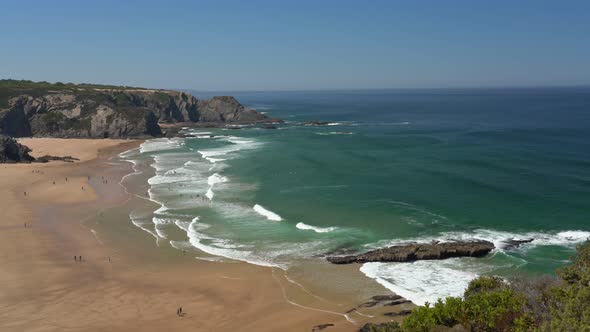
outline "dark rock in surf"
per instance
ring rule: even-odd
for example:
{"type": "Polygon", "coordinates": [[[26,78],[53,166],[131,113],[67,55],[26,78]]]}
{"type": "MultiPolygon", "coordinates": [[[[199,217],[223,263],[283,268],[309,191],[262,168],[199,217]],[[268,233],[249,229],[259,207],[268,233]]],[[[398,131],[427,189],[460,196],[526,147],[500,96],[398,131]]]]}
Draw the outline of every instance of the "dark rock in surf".
{"type": "Polygon", "coordinates": [[[534,240],[535,239],[532,238],[528,239],[508,239],[504,241],[502,241],[502,249],[509,250],[513,250],[518,248],[522,245],[534,241],[534,240]]]}
{"type": "Polygon", "coordinates": [[[333,256],[327,257],[328,261],[335,264],[343,264],[373,262],[410,262],[418,260],[438,260],[457,257],[482,257],[486,255],[496,247],[492,242],[481,240],[474,240],[472,241],[459,241],[436,243],[414,243],[398,245],[371,251],[357,255],[343,256],[333,256]]]}
{"type": "Polygon", "coordinates": [[[329,122],[321,121],[307,121],[302,124],[305,126],[325,126],[329,124],[329,122]]]}

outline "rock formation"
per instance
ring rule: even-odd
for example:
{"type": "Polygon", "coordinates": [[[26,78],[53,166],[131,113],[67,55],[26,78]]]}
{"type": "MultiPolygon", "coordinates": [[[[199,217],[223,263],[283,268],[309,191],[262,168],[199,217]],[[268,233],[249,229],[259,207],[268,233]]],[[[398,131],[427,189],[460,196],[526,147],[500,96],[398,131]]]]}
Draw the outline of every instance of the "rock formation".
{"type": "Polygon", "coordinates": [[[71,156],[59,156],[46,155],[39,157],[35,158],[34,162],[37,163],[46,163],[50,161],[59,161],[70,162],[79,161],[79,159],[71,156]]]}
{"type": "Polygon", "coordinates": [[[33,157],[28,154],[31,152],[30,148],[19,143],[14,139],[10,137],[4,136],[0,136],[0,163],[29,163],[34,161],[33,157]]]}
{"type": "Polygon", "coordinates": [[[472,241],[437,242],[429,243],[413,243],[400,245],[379,249],[356,255],[342,256],[333,256],[327,257],[327,260],[335,264],[343,264],[373,262],[410,262],[418,260],[437,260],[455,257],[483,257],[496,247],[490,241],[476,240],[472,241]]]}
{"type": "Polygon", "coordinates": [[[31,136],[74,137],[89,137],[93,138],[116,137],[161,136],[162,132],[159,123],[197,123],[206,125],[245,124],[274,121],[257,111],[244,107],[234,97],[224,96],[201,100],[185,92],[174,91],[88,85],[38,83],[26,81],[0,80],[0,134],[16,137],[31,136]]]}
{"type": "Polygon", "coordinates": [[[32,150],[28,147],[19,143],[13,138],[6,136],[0,135],[0,163],[45,163],[51,161],[56,161],[73,162],[80,159],[69,156],[56,156],[46,155],[36,158],[35,158],[28,154],[32,150]]]}
{"type": "Polygon", "coordinates": [[[518,248],[524,244],[530,243],[531,242],[535,240],[533,238],[529,238],[527,239],[508,239],[501,242],[501,245],[502,249],[507,250],[513,250],[518,248]]]}

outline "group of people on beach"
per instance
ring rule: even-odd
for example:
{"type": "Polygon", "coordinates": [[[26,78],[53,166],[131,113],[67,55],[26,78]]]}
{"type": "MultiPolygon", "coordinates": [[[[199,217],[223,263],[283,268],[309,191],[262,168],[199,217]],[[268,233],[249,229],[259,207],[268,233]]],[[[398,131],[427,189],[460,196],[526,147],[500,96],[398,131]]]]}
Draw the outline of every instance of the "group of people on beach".
{"type": "MultiPolygon", "coordinates": [[[[80,262],[82,262],[82,256],[74,256],[74,260],[80,262]]],[[[110,264],[111,260],[110,256],[108,256],[108,257],[108,261],[110,264]]]]}
{"type": "Polygon", "coordinates": [[[185,313],[183,313],[182,308],[183,307],[179,307],[177,310],[176,314],[181,317],[185,315],[185,313]]]}

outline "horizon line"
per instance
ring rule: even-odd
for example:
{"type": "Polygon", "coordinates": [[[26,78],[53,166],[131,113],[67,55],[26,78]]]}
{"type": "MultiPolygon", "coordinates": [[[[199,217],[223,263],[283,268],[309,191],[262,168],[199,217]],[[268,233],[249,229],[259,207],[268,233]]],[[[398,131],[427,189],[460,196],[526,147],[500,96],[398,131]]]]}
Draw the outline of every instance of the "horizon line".
{"type": "Polygon", "coordinates": [[[332,92],[355,91],[390,91],[435,90],[483,90],[520,89],[571,89],[590,88],[590,84],[580,84],[578,85],[505,85],[483,86],[466,86],[444,87],[393,87],[371,88],[329,88],[307,89],[300,88],[290,89],[271,89],[267,90],[263,89],[208,89],[182,88],[164,88],[164,90],[189,91],[208,93],[213,92],[243,92],[247,93],[268,92],[332,92]]]}
{"type": "Polygon", "coordinates": [[[189,91],[193,91],[206,93],[211,92],[307,92],[324,92],[359,91],[391,91],[395,90],[400,91],[431,90],[479,90],[518,89],[560,89],[583,88],[590,88],[590,83],[576,84],[559,84],[553,85],[547,84],[533,85],[535,84],[511,85],[480,85],[466,86],[462,85],[454,86],[407,87],[382,87],[360,88],[313,88],[309,89],[303,88],[271,89],[208,89],[186,88],[173,88],[151,87],[147,85],[112,83],[101,83],[89,81],[80,82],[78,81],[65,81],[33,80],[21,78],[0,78],[0,80],[19,80],[37,82],[47,82],[53,84],[60,82],[66,84],[74,84],[78,85],[85,84],[110,85],[124,87],[134,87],[147,89],[160,90],[189,91]]]}

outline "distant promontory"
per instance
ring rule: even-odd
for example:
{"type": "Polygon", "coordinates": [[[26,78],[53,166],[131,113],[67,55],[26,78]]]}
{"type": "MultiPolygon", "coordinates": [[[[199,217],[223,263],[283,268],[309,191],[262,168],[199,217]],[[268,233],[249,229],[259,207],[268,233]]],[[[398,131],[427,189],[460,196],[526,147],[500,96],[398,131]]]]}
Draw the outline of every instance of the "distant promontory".
{"type": "Polygon", "coordinates": [[[16,80],[0,80],[0,134],[15,137],[35,136],[40,137],[62,137],[111,138],[163,136],[160,124],[173,125],[186,125],[221,126],[230,125],[280,122],[241,104],[232,96],[220,96],[207,99],[199,99],[186,92],[105,85],[37,82],[16,80]]]}

